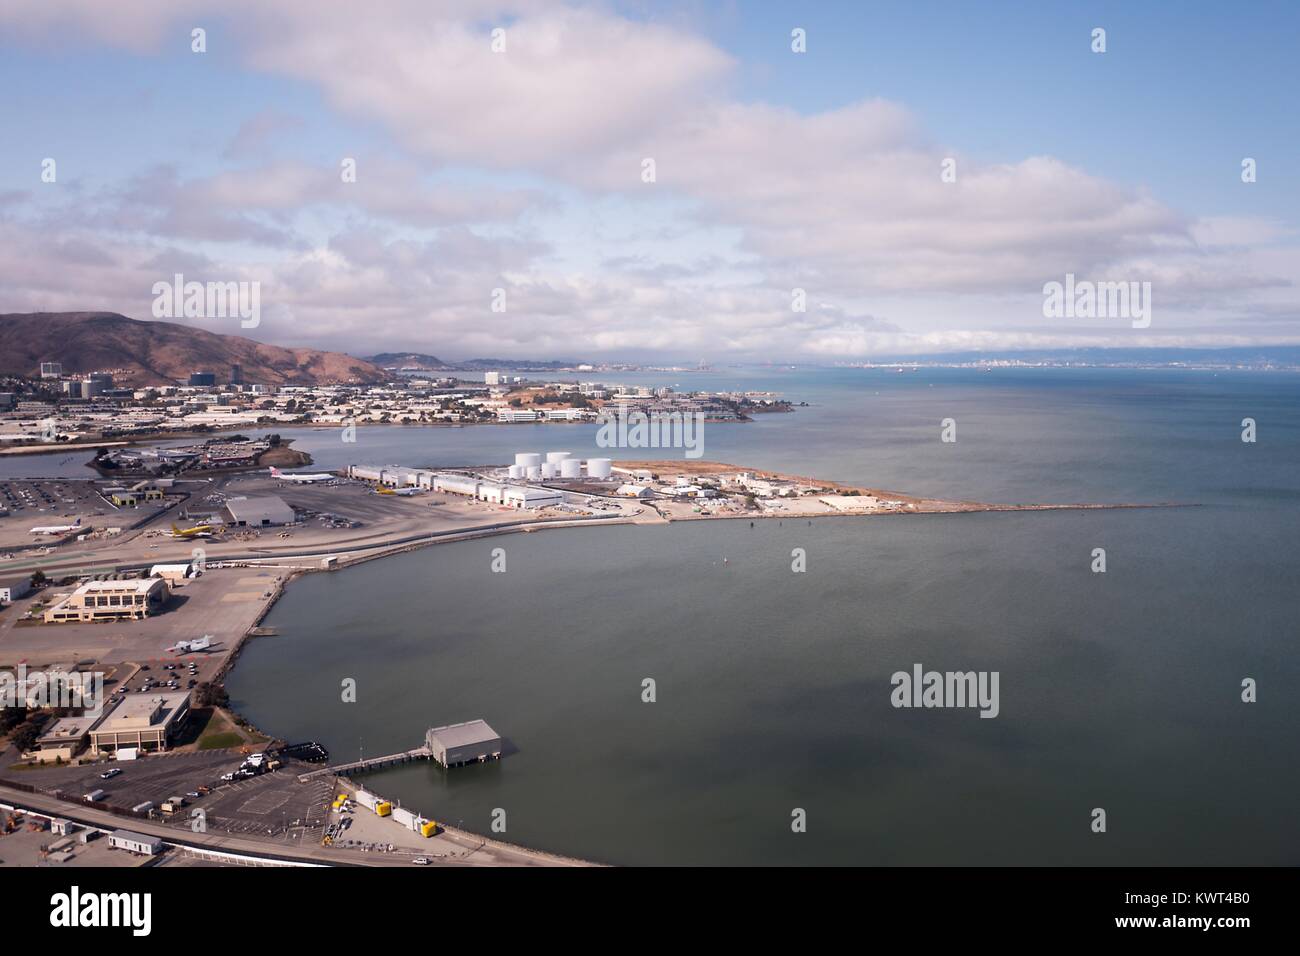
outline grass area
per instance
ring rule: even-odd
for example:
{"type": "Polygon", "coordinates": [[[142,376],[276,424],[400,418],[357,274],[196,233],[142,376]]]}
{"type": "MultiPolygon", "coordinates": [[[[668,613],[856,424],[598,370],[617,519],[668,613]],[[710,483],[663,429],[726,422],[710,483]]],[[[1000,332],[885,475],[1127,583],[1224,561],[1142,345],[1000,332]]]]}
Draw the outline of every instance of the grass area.
{"type": "Polygon", "coordinates": [[[215,707],[210,709],[208,720],[198,735],[196,749],[200,751],[239,747],[245,744],[258,744],[267,742],[269,738],[240,728],[226,711],[215,707]]]}

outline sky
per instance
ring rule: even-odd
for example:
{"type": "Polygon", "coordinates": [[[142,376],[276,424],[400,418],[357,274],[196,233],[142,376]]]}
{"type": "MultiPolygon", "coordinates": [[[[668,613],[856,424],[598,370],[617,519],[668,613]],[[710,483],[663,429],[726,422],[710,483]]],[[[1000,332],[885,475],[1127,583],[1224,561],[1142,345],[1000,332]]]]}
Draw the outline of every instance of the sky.
{"type": "Polygon", "coordinates": [[[1297,75],[1300,5],[1289,3],[856,2],[852,3],[616,3],[288,0],[0,0],[0,312],[114,310],[139,319],[158,317],[155,282],[256,282],[262,315],[252,331],[231,316],[161,317],[279,344],[338,348],[358,354],[412,350],[441,356],[634,361],[854,361],[907,354],[1082,347],[1222,347],[1300,344],[1297,75]],[[1122,282],[1149,306],[1145,319],[1114,309],[1064,316],[1047,308],[1046,286],[1122,282]]]}

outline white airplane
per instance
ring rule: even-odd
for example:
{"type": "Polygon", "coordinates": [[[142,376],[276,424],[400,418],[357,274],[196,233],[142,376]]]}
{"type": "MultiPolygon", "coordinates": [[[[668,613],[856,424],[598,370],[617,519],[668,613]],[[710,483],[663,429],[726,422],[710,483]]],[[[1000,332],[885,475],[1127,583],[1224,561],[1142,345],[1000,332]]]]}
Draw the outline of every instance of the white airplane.
{"type": "Polygon", "coordinates": [[[81,526],[81,520],[79,517],[73,525],[49,526],[42,526],[34,527],[29,530],[29,534],[44,535],[57,535],[66,533],[75,530],[81,526]]]}
{"type": "Polygon", "coordinates": [[[311,483],[335,480],[336,476],[328,473],[286,473],[275,467],[270,467],[271,476],[279,480],[300,483],[311,483]]]}
{"type": "Polygon", "coordinates": [[[209,649],[212,643],[210,635],[206,635],[202,638],[191,641],[179,641],[174,645],[165,649],[167,652],[184,653],[190,653],[209,649]]]}

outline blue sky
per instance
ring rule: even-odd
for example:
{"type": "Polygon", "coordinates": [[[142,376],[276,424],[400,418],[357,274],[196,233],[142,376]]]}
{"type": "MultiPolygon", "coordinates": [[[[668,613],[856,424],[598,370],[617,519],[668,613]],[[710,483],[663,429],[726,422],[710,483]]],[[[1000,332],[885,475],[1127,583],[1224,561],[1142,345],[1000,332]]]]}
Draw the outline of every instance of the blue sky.
{"type": "Polygon", "coordinates": [[[106,308],[149,318],[152,282],[180,270],[201,281],[260,281],[268,320],[255,337],[360,351],[407,348],[457,355],[826,359],[969,348],[1279,344],[1300,341],[1294,291],[1300,204],[1290,171],[1300,147],[1294,116],[1300,12],[1294,4],[1122,3],[566,4],[529,0],[480,5],[399,0],[361,17],[343,1],[46,3],[16,0],[0,11],[0,123],[0,240],[12,251],[0,261],[5,311],[106,308]],[[1069,272],[1098,281],[1151,282],[1155,321],[1142,330],[1107,315],[1067,323],[1044,316],[1042,287],[1069,272]],[[358,159],[358,183],[338,185],[340,158],[358,159]],[[956,158],[957,183],[939,183],[939,162],[956,158]],[[189,51],[193,26],[207,29],[207,53],[189,51]],[[58,183],[39,182],[44,157],[57,159],[58,183]],[[791,28],[807,30],[807,53],[790,52],[791,28]],[[490,52],[491,26],[505,26],[507,50],[490,52]],[[486,309],[495,288],[508,292],[504,315],[486,309]],[[1245,156],[1258,161],[1258,182],[1240,182],[1245,156]],[[1090,51],[1092,28],[1106,29],[1107,53],[1090,51]],[[639,176],[645,156],[658,163],[655,183],[639,176]],[[806,291],[806,311],[791,308],[794,289],[806,291]]]}

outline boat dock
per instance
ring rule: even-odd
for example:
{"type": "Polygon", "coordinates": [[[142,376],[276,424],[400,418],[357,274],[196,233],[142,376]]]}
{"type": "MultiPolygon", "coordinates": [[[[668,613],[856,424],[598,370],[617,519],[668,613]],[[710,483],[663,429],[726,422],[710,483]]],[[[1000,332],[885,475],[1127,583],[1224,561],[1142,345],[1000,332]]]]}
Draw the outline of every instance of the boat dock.
{"type": "Polygon", "coordinates": [[[299,775],[299,780],[304,781],[323,775],[346,776],[356,773],[431,758],[433,754],[426,745],[402,752],[378,757],[361,759],[349,763],[326,767],[299,775]]]}
{"type": "Polygon", "coordinates": [[[398,765],[414,761],[431,759],[445,768],[500,758],[504,748],[503,739],[483,720],[478,719],[468,722],[431,728],[426,731],[424,744],[406,751],[382,756],[362,759],[307,772],[298,777],[302,781],[325,775],[341,776],[398,765]]]}

